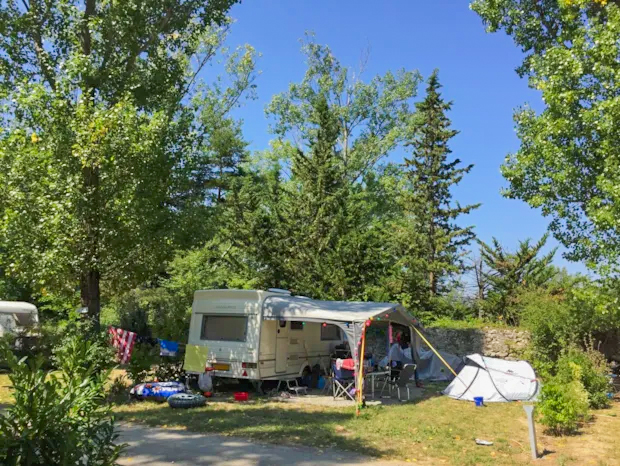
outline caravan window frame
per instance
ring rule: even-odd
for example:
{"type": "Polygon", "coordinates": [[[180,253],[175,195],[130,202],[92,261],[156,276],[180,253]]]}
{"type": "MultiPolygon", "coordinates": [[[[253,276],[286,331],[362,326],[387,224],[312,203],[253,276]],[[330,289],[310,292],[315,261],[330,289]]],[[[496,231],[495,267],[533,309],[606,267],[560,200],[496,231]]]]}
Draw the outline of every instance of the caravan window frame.
{"type": "Polygon", "coordinates": [[[320,331],[320,341],[342,341],[342,329],[338,326],[334,324],[326,324],[325,326],[321,324],[320,331]],[[336,329],[337,334],[335,338],[331,335],[327,334],[328,330],[332,332],[332,328],[336,329]]]}
{"type": "Polygon", "coordinates": [[[238,343],[243,343],[247,342],[248,334],[248,326],[249,320],[248,315],[232,314],[202,314],[200,328],[200,341],[214,341],[238,343]],[[207,323],[209,318],[225,318],[242,319],[244,320],[243,331],[243,335],[242,339],[236,338],[208,338],[207,328],[208,329],[207,323]]]}

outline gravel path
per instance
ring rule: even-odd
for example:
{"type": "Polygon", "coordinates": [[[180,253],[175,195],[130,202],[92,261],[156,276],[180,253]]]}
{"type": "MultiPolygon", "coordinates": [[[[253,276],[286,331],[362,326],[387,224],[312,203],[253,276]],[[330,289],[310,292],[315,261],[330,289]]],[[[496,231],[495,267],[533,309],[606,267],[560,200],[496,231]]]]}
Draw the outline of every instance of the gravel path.
{"type": "Polygon", "coordinates": [[[289,466],[334,465],[344,466],[355,465],[384,466],[396,466],[404,464],[395,462],[378,462],[354,453],[331,450],[321,450],[314,448],[282,446],[253,443],[240,438],[201,434],[180,430],[154,428],[133,424],[120,424],[121,435],[120,441],[130,445],[120,462],[123,466],[161,466],[173,464],[177,466],[204,465],[249,466],[285,465],[289,466]]]}

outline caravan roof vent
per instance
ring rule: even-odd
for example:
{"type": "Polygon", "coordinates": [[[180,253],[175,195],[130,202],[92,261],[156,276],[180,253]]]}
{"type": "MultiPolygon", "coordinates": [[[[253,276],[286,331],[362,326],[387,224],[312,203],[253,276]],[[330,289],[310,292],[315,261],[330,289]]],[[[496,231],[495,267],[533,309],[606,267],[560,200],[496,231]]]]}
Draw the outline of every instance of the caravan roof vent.
{"type": "Polygon", "coordinates": [[[267,291],[275,293],[279,293],[289,295],[290,297],[291,293],[289,290],[288,290],[276,288],[269,288],[267,291]]]}

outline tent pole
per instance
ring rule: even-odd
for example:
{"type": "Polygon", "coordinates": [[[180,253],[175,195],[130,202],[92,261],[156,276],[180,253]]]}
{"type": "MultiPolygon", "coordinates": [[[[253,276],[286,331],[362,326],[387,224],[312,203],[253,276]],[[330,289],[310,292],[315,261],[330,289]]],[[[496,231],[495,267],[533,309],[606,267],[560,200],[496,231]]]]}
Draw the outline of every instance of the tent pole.
{"type": "Polygon", "coordinates": [[[365,349],[366,327],[365,323],[362,332],[361,347],[359,369],[357,389],[356,395],[358,400],[356,406],[356,416],[360,416],[360,408],[362,403],[363,397],[363,385],[364,359],[365,349]]]}

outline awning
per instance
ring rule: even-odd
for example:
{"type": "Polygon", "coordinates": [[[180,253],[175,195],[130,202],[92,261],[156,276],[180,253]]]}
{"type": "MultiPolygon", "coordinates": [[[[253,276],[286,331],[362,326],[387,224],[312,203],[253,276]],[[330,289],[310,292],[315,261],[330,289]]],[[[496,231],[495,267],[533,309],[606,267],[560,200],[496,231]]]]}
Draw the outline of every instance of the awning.
{"type": "Polygon", "coordinates": [[[383,320],[407,326],[417,323],[400,304],[386,303],[364,302],[322,301],[292,296],[268,296],[263,303],[263,318],[270,319],[303,321],[322,322],[363,323],[370,319],[383,320]]]}
{"type": "Polygon", "coordinates": [[[291,321],[321,322],[336,325],[344,332],[349,343],[355,364],[355,386],[360,394],[363,390],[363,378],[359,375],[360,365],[360,355],[358,350],[368,321],[372,321],[401,324],[407,327],[417,326],[418,322],[399,304],[386,303],[362,302],[322,301],[301,297],[271,295],[264,299],[262,310],[263,318],[291,321]]]}

